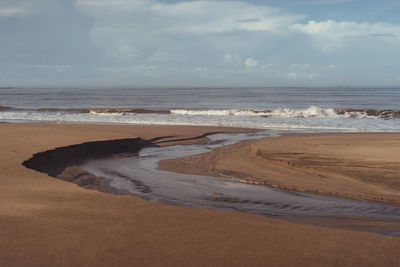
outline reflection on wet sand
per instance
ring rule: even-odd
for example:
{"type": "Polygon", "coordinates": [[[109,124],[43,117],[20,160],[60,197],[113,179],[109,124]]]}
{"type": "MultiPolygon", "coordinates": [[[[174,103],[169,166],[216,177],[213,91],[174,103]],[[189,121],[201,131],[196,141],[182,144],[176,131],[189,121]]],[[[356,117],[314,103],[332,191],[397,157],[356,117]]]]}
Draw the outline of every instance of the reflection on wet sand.
{"type": "Polygon", "coordinates": [[[283,190],[262,186],[246,184],[229,179],[175,173],[159,170],[157,165],[160,160],[187,156],[207,152],[216,147],[231,144],[240,140],[260,137],[273,134],[264,132],[263,133],[241,134],[232,135],[222,134],[213,135],[209,144],[200,144],[183,146],[151,147],[142,149],[138,156],[108,158],[88,161],[80,167],[99,177],[104,177],[112,180],[111,186],[119,190],[124,190],[152,201],[156,201],[171,204],[214,209],[233,210],[271,216],[276,216],[294,222],[311,224],[357,230],[377,232],[389,235],[398,235],[400,231],[400,210],[399,206],[329,197],[306,193],[283,190]]]}

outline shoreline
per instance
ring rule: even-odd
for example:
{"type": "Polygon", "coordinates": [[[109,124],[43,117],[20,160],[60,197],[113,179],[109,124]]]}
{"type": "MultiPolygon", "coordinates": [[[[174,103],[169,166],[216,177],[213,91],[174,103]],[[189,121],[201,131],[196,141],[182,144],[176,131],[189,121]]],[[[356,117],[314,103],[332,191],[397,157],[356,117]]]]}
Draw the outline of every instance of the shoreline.
{"type": "MultiPolygon", "coordinates": [[[[296,224],[262,216],[231,211],[218,211],[166,205],[147,201],[135,196],[128,197],[89,190],[24,167],[20,164],[38,152],[87,142],[140,137],[146,140],[163,136],[170,140],[191,138],[211,131],[221,131],[221,128],[191,127],[53,124],[19,124],[5,123],[0,125],[0,138],[7,141],[0,143],[0,228],[2,235],[0,242],[0,261],[7,266],[80,265],[92,266],[115,265],[187,266],[196,262],[202,265],[235,266],[289,265],[294,266],[315,265],[333,266],[339,263],[344,266],[391,265],[400,262],[400,239],[372,233],[349,231],[316,226],[296,224]]],[[[239,129],[224,129],[235,133],[239,129]]]]}

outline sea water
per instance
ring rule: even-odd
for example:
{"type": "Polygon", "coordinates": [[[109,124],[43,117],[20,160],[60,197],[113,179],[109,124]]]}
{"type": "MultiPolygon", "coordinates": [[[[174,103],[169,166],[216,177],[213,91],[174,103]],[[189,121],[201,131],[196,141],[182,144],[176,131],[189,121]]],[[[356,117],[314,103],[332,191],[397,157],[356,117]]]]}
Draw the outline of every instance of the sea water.
{"type": "Polygon", "coordinates": [[[104,88],[100,89],[82,88],[0,88],[0,120],[18,122],[36,121],[43,122],[136,124],[223,126],[264,129],[315,131],[393,132],[400,131],[400,88],[342,88],[267,87],[265,88],[104,88]]]}

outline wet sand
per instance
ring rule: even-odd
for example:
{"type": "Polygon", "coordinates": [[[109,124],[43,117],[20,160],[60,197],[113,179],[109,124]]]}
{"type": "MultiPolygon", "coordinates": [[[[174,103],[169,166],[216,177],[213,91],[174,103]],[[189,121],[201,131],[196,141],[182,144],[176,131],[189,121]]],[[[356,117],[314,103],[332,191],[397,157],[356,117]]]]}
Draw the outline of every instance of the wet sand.
{"type": "Polygon", "coordinates": [[[362,133],[358,134],[339,133],[335,134],[290,134],[279,137],[248,141],[214,150],[210,153],[181,159],[175,159],[161,162],[160,167],[177,172],[201,174],[233,178],[244,182],[265,185],[302,192],[308,192],[359,200],[365,200],[400,204],[400,134],[396,133],[362,133]]]}
{"type": "Polygon", "coordinates": [[[26,124],[0,124],[0,233],[0,264],[6,266],[47,266],[51,265],[78,266],[198,266],[210,265],[219,266],[258,266],[269,265],[292,266],[316,265],[321,266],[397,266],[400,261],[400,238],[367,233],[296,224],[266,218],[262,216],[237,212],[219,211],[172,206],[150,202],[134,196],[123,196],[103,193],[93,190],[89,190],[24,167],[20,164],[35,153],[59,147],[92,141],[139,137],[149,139],[161,136],[176,136],[169,139],[181,139],[195,137],[207,132],[222,131],[218,128],[186,127],[88,125],[26,124]]]}

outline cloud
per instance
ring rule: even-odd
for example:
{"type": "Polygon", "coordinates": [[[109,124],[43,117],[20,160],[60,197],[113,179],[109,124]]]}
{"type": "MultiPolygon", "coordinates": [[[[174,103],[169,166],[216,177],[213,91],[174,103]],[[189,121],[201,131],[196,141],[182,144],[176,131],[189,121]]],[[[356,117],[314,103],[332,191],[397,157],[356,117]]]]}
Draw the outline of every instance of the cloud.
{"type": "Polygon", "coordinates": [[[94,26],[91,33],[93,42],[103,49],[108,56],[114,60],[128,59],[138,62],[152,57],[154,61],[161,58],[167,58],[169,54],[188,59],[198,58],[199,61],[204,60],[198,50],[208,50],[209,57],[213,51],[222,50],[225,55],[230,47],[236,47],[231,51],[232,55],[245,48],[245,44],[256,44],[258,38],[268,38],[268,34],[285,34],[289,26],[304,17],[302,15],[288,14],[279,9],[261,5],[257,5],[241,1],[183,1],[172,3],[168,3],[157,0],[117,0],[111,1],[107,0],[76,0],[76,7],[80,11],[94,19],[94,26]],[[247,34],[255,34],[260,36],[253,41],[248,38],[241,38],[247,34]],[[192,49],[192,55],[187,51],[192,49]],[[157,53],[162,51],[163,55],[157,53]]]}
{"type": "Polygon", "coordinates": [[[398,36],[394,34],[380,33],[372,33],[374,34],[369,34],[369,36],[374,37],[384,37],[395,38],[398,36]]]}
{"type": "Polygon", "coordinates": [[[195,67],[195,70],[198,71],[202,71],[203,72],[208,71],[208,68],[206,67],[200,67],[199,66],[195,67]]]}
{"type": "Polygon", "coordinates": [[[171,62],[182,63],[186,61],[185,57],[182,56],[178,54],[160,50],[156,50],[158,51],[153,52],[151,56],[150,56],[148,60],[152,62],[171,62]]]}
{"type": "Polygon", "coordinates": [[[0,19],[5,19],[15,17],[24,17],[32,13],[37,12],[43,9],[52,5],[50,0],[37,0],[33,1],[25,0],[1,0],[0,3],[0,19]]]}
{"type": "Polygon", "coordinates": [[[331,71],[334,71],[337,67],[337,65],[333,64],[329,64],[326,66],[324,66],[324,69],[331,71]]]}
{"type": "Polygon", "coordinates": [[[253,68],[257,66],[259,62],[258,60],[251,58],[247,58],[244,63],[246,68],[253,68]]]}
{"type": "Polygon", "coordinates": [[[170,24],[163,30],[174,32],[187,32],[194,33],[217,32],[229,32],[241,30],[248,31],[281,31],[288,25],[303,17],[304,16],[284,14],[281,10],[265,6],[253,5],[245,2],[237,1],[190,1],[186,2],[180,2],[173,4],[168,4],[154,3],[149,5],[146,9],[150,14],[170,19],[170,24]]]}
{"type": "Polygon", "coordinates": [[[27,10],[25,8],[21,7],[5,7],[1,8],[0,6],[0,18],[5,18],[9,17],[22,16],[27,14],[27,10]]]}
{"type": "Polygon", "coordinates": [[[296,63],[285,65],[277,65],[272,67],[278,77],[281,77],[287,81],[311,81],[321,76],[321,74],[328,73],[326,72],[332,71],[334,65],[326,65],[310,64],[306,63],[302,64],[296,63]]]}
{"type": "Polygon", "coordinates": [[[299,75],[295,72],[290,72],[286,74],[286,77],[289,79],[296,79],[298,76],[299,75]]]}
{"type": "Polygon", "coordinates": [[[224,55],[223,60],[224,62],[229,64],[233,66],[240,66],[242,64],[242,60],[240,56],[236,54],[229,54],[229,53],[224,55]]]}
{"type": "Polygon", "coordinates": [[[313,1],[308,2],[311,4],[336,4],[352,2],[356,2],[358,0],[315,0],[313,1]]]}
{"type": "Polygon", "coordinates": [[[137,55],[137,51],[134,45],[132,44],[128,41],[124,39],[120,39],[115,41],[115,45],[114,45],[110,47],[112,48],[107,50],[106,55],[113,57],[115,59],[122,61],[128,61],[135,57],[137,55]]]}
{"type": "Polygon", "coordinates": [[[400,84],[400,75],[398,74],[393,73],[388,75],[382,80],[382,84],[386,85],[395,86],[399,86],[400,84]]]}
{"type": "Polygon", "coordinates": [[[28,70],[42,70],[46,71],[63,72],[70,71],[74,69],[74,66],[70,65],[55,65],[35,64],[31,65],[27,64],[16,64],[16,65],[9,66],[11,67],[20,70],[21,68],[25,72],[28,70]]]}
{"type": "Polygon", "coordinates": [[[223,58],[225,62],[230,62],[240,60],[240,57],[236,54],[228,54],[224,55],[224,58],[223,58]]]}
{"type": "Polygon", "coordinates": [[[33,65],[31,66],[26,66],[26,67],[35,69],[52,70],[58,72],[63,72],[68,71],[73,69],[73,66],[69,65],[33,65]]]}
{"type": "MultiPolygon", "coordinates": [[[[199,77],[213,81],[264,81],[271,79],[279,79],[284,82],[323,81],[330,77],[335,77],[335,83],[340,75],[349,73],[350,65],[362,66],[384,64],[398,65],[390,54],[395,53],[400,34],[400,26],[395,24],[332,20],[305,20],[305,16],[268,6],[269,1],[227,1],[205,0],[193,1],[171,0],[76,0],[77,10],[90,17],[93,24],[90,34],[91,40],[103,54],[100,67],[113,67],[108,70],[120,78],[124,73],[132,80],[137,79],[142,73],[156,75],[164,79],[183,78],[194,81],[199,77]],[[156,64],[157,68],[146,68],[156,64]],[[342,65],[349,65],[348,69],[344,69],[342,65]],[[384,51],[377,55],[376,50],[384,51]]],[[[323,4],[327,5],[349,2],[345,0],[305,0],[306,3],[322,4],[317,9],[309,12],[319,11],[323,4]]],[[[318,17],[323,17],[325,13],[318,13],[318,17]]],[[[348,80],[353,79],[349,74],[348,80]]]]}
{"type": "Polygon", "coordinates": [[[306,70],[311,66],[308,64],[291,64],[289,67],[289,69],[298,70],[306,70]]]}
{"type": "Polygon", "coordinates": [[[138,73],[141,74],[147,74],[153,72],[153,71],[158,69],[158,67],[157,66],[145,65],[131,65],[133,66],[121,67],[102,67],[96,68],[96,71],[99,72],[109,74],[115,74],[119,75],[124,74],[129,74],[129,75],[138,73]]]}
{"type": "MultiPolygon", "coordinates": [[[[120,16],[129,15],[135,15],[139,18],[157,24],[157,28],[161,31],[174,32],[202,33],[209,32],[229,32],[241,30],[248,31],[280,31],[285,29],[289,25],[304,17],[305,16],[284,13],[279,9],[266,6],[256,5],[240,1],[185,1],[174,3],[163,3],[159,1],[150,0],[146,1],[138,0],[117,0],[113,1],[97,0],[77,0],[76,4],[79,9],[88,14],[94,16],[98,19],[108,17],[112,17],[117,14],[120,16]]],[[[135,17],[130,16],[131,20],[135,22],[135,17]]]]}
{"type": "MultiPolygon", "coordinates": [[[[91,34],[94,43],[103,49],[108,57],[118,61],[131,61],[142,62],[146,59],[156,61],[162,61],[177,65],[179,58],[188,62],[192,60],[200,61],[193,64],[203,64],[200,50],[207,50],[209,56],[215,56],[218,51],[224,54],[224,62],[236,66],[240,65],[238,55],[246,53],[251,46],[257,47],[260,42],[269,42],[280,39],[280,35],[299,43],[308,36],[322,51],[332,52],[362,40],[372,39],[387,42],[399,41],[400,26],[394,24],[328,20],[319,22],[311,20],[306,23],[299,22],[305,16],[287,13],[280,9],[250,3],[242,1],[184,1],[169,3],[158,0],[77,0],[76,5],[78,9],[94,19],[94,27],[91,34]],[[193,50],[191,55],[188,50],[193,50]]],[[[321,0],[317,2],[329,4],[343,2],[346,0],[321,0]]]]}
{"type": "Polygon", "coordinates": [[[394,39],[400,42],[400,25],[395,25],[384,23],[371,23],[365,22],[361,23],[350,21],[338,21],[328,20],[319,22],[312,20],[305,24],[298,23],[291,26],[291,29],[308,35],[315,39],[320,47],[325,51],[331,52],[337,49],[342,48],[355,41],[364,40],[369,37],[380,38],[385,41],[391,41],[394,39]]]}
{"type": "Polygon", "coordinates": [[[283,73],[277,73],[277,75],[282,77],[286,79],[287,80],[294,80],[298,81],[303,80],[313,80],[317,77],[317,73],[313,72],[310,73],[306,72],[301,72],[289,71],[291,72],[283,73]]]}

